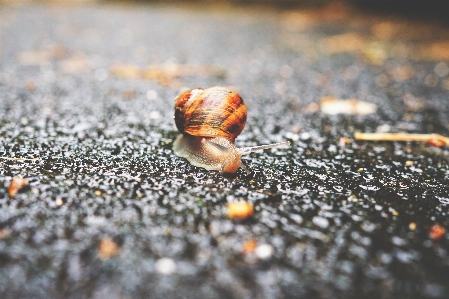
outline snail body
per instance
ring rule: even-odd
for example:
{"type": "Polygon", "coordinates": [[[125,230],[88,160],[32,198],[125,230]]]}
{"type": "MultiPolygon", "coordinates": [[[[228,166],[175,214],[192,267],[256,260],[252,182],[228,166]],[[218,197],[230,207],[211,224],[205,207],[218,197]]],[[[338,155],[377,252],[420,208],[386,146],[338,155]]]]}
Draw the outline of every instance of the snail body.
{"type": "Polygon", "coordinates": [[[245,148],[237,148],[233,143],[235,139],[242,131],[246,123],[247,109],[241,97],[233,90],[218,86],[205,89],[197,88],[188,90],[175,97],[175,123],[178,129],[182,133],[175,141],[173,145],[174,152],[177,156],[186,158],[191,164],[209,170],[215,170],[227,173],[234,173],[240,168],[247,170],[241,160],[241,156],[256,151],[290,144],[286,142],[245,148]]]}

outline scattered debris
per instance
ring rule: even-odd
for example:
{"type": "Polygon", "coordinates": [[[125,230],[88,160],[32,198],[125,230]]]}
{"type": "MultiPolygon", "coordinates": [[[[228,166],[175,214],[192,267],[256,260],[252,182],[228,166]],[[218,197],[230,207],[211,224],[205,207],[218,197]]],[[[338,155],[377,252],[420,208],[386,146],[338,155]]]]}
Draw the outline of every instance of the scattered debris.
{"type": "Polygon", "coordinates": [[[420,60],[449,61],[449,41],[448,41],[442,40],[444,41],[439,41],[432,43],[427,43],[417,47],[416,48],[414,52],[416,58],[420,60]]]}
{"type": "Polygon", "coordinates": [[[434,225],[430,228],[429,233],[430,238],[434,240],[438,240],[442,238],[444,236],[445,232],[445,228],[440,225],[436,224],[437,225],[434,225]]]}
{"type": "Polygon", "coordinates": [[[134,98],[136,94],[135,90],[131,89],[127,89],[123,91],[122,95],[124,99],[129,100],[133,99],[134,98]]]}
{"type": "Polygon", "coordinates": [[[322,97],[319,101],[320,108],[322,113],[330,115],[345,114],[349,114],[364,115],[369,114],[376,113],[377,107],[375,104],[355,99],[340,99],[330,96],[326,97],[322,97]]]}
{"type": "Polygon", "coordinates": [[[77,52],[67,59],[63,60],[59,63],[59,68],[62,73],[85,73],[91,71],[93,67],[93,63],[84,53],[78,52],[77,52]]]}
{"type": "Polygon", "coordinates": [[[27,51],[18,52],[17,59],[20,65],[40,65],[48,61],[61,59],[65,57],[68,52],[67,48],[61,45],[53,45],[41,50],[27,51]]]}
{"type": "Polygon", "coordinates": [[[432,145],[440,147],[449,144],[449,138],[438,134],[424,134],[402,133],[366,133],[356,132],[353,137],[357,140],[382,141],[408,141],[427,142],[432,145]]]}
{"type": "Polygon", "coordinates": [[[412,111],[415,112],[420,111],[426,108],[426,104],[424,100],[420,98],[418,98],[412,95],[411,93],[407,92],[403,95],[403,100],[405,107],[408,111],[412,111]]]}
{"type": "Polygon", "coordinates": [[[388,54],[385,43],[379,42],[369,42],[364,46],[362,50],[363,54],[363,58],[369,63],[375,65],[383,65],[388,58],[388,54]]]}
{"type": "Polygon", "coordinates": [[[344,148],[347,145],[351,143],[351,140],[349,138],[345,137],[340,137],[338,141],[338,143],[337,143],[340,148],[344,148]]]}
{"type": "Polygon", "coordinates": [[[230,219],[244,219],[253,216],[254,212],[254,209],[252,205],[245,201],[240,201],[238,202],[232,202],[227,204],[227,208],[228,212],[227,214],[230,219]]]}
{"type": "Polygon", "coordinates": [[[296,32],[301,32],[310,29],[326,22],[330,22],[342,20],[348,17],[351,12],[351,7],[341,2],[335,2],[333,1],[319,8],[311,8],[291,11],[287,12],[282,15],[281,24],[283,28],[289,31],[296,32]]]}
{"type": "Polygon", "coordinates": [[[151,65],[145,68],[141,68],[133,65],[125,65],[118,63],[116,63],[111,66],[110,71],[115,77],[127,79],[141,79],[155,81],[162,85],[167,86],[178,87],[182,85],[178,78],[186,76],[208,76],[225,77],[226,71],[221,67],[213,65],[182,65],[178,64],[156,65],[151,65]]]}
{"type": "Polygon", "coordinates": [[[119,248],[118,244],[114,242],[111,238],[106,237],[106,238],[101,239],[100,242],[98,252],[98,257],[103,260],[105,260],[109,259],[114,256],[116,256],[119,252],[119,248]]]}
{"type": "Polygon", "coordinates": [[[404,82],[412,78],[415,74],[415,70],[409,65],[403,65],[405,66],[401,66],[389,69],[387,72],[390,76],[395,82],[404,82]]]}
{"type": "Polygon", "coordinates": [[[320,109],[320,105],[318,103],[314,102],[311,103],[306,105],[304,105],[301,110],[303,112],[301,113],[308,114],[315,113],[319,111],[320,109]]]}
{"type": "Polygon", "coordinates": [[[35,81],[31,79],[30,79],[26,81],[25,85],[25,89],[30,92],[35,90],[37,86],[36,85],[35,81]]]}
{"type": "Polygon", "coordinates": [[[11,198],[15,197],[21,189],[28,186],[29,184],[27,180],[23,178],[19,177],[13,177],[8,188],[8,193],[10,197],[11,198]]]}
{"type": "Polygon", "coordinates": [[[407,160],[404,165],[407,167],[410,167],[414,165],[414,161],[408,160],[407,160]]]}
{"type": "Polygon", "coordinates": [[[386,41],[391,40],[397,34],[399,27],[400,24],[398,22],[384,21],[380,21],[382,22],[378,22],[373,25],[372,24],[371,30],[374,36],[378,39],[386,41]]]}
{"type": "Polygon", "coordinates": [[[242,253],[245,254],[253,253],[256,250],[257,246],[257,241],[254,239],[249,239],[243,244],[242,253]]]}
{"type": "Polygon", "coordinates": [[[8,238],[10,236],[10,232],[6,230],[2,229],[0,229],[0,240],[3,239],[8,238]]]}
{"type": "Polygon", "coordinates": [[[449,205],[449,198],[447,197],[436,196],[436,197],[442,205],[449,205]]]}
{"type": "Polygon", "coordinates": [[[364,47],[366,42],[363,37],[356,33],[350,32],[351,33],[346,33],[338,35],[334,35],[323,39],[320,41],[321,49],[322,50],[331,54],[345,52],[354,52],[361,51],[364,47]]]}
{"type": "Polygon", "coordinates": [[[446,145],[446,142],[440,139],[436,138],[431,138],[433,139],[428,140],[428,144],[435,147],[442,147],[446,145]]]}

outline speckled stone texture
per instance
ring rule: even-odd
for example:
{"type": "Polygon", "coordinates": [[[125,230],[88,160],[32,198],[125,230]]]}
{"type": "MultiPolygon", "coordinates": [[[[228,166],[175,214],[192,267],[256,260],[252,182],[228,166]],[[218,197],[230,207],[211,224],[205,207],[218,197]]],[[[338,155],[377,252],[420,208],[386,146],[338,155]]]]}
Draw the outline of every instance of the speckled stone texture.
{"type": "Polygon", "coordinates": [[[264,7],[103,4],[67,5],[55,4],[0,5],[0,298],[6,298],[348,298],[449,298],[449,169],[447,148],[416,142],[355,141],[353,132],[383,132],[436,133],[449,136],[449,29],[426,19],[409,19],[396,15],[376,14],[337,4],[314,8],[287,10],[264,7]],[[244,157],[243,161],[251,173],[240,170],[233,177],[198,168],[172,154],[172,143],[178,134],[173,123],[173,98],[185,88],[215,86],[230,86],[239,92],[249,107],[247,126],[235,142],[239,147],[290,140],[293,145],[244,157]],[[377,105],[378,112],[366,115],[341,114],[330,115],[320,112],[319,101],[324,97],[364,100],[377,105]],[[254,206],[254,217],[242,220],[228,219],[226,203],[245,199],[254,206]],[[14,195],[7,190],[13,177],[23,177],[29,182],[14,195]],[[205,66],[196,72],[169,71],[187,65],[205,66]],[[153,67],[146,76],[132,70],[153,67]]]}

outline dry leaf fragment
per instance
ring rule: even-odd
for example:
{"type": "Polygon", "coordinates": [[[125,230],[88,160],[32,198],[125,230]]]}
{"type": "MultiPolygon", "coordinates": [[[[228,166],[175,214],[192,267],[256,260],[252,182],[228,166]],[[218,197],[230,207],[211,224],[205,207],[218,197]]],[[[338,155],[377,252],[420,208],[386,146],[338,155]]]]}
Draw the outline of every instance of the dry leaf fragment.
{"type": "Polygon", "coordinates": [[[338,141],[338,146],[340,147],[344,147],[352,142],[351,141],[349,138],[345,137],[340,137],[338,141]]]}
{"type": "Polygon", "coordinates": [[[307,114],[315,113],[319,111],[320,107],[318,103],[313,102],[313,103],[308,104],[302,107],[302,113],[307,114]]]}
{"type": "Polygon", "coordinates": [[[124,65],[117,63],[111,66],[111,73],[118,78],[133,79],[142,79],[154,81],[167,86],[178,86],[182,83],[177,79],[186,76],[212,76],[223,77],[225,74],[225,70],[220,67],[212,65],[182,65],[178,64],[156,65],[151,65],[146,68],[142,68],[132,65],[124,65]]]}
{"type": "Polygon", "coordinates": [[[362,50],[364,47],[366,42],[363,37],[356,33],[344,33],[346,34],[335,35],[325,38],[321,40],[321,49],[326,52],[333,54],[333,53],[350,52],[356,52],[362,50]]]}
{"type": "Polygon", "coordinates": [[[61,45],[54,45],[41,50],[27,51],[18,52],[17,59],[20,65],[39,65],[47,61],[60,59],[66,56],[68,52],[67,48],[61,45]]]}
{"type": "Polygon", "coordinates": [[[122,94],[124,98],[124,99],[129,100],[133,99],[134,98],[136,93],[135,90],[131,89],[127,89],[125,90],[124,90],[122,94]]]}
{"type": "Polygon", "coordinates": [[[364,115],[369,114],[376,113],[377,109],[376,105],[371,103],[355,99],[340,99],[330,96],[324,97],[319,100],[320,108],[322,113],[331,115],[344,114],[349,114],[364,115]]]}
{"type": "Polygon", "coordinates": [[[299,32],[304,31],[320,23],[319,18],[317,18],[316,14],[312,13],[309,11],[294,11],[283,14],[281,21],[281,24],[286,30],[294,32],[299,32]]]}
{"type": "Polygon", "coordinates": [[[416,57],[417,59],[421,59],[439,61],[443,60],[445,61],[449,61],[449,41],[438,41],[440,42],[429,43],[431,44],[426,44],[420,47],[417,47],[417,50],[415,51],[416,57]]]}
{"type": "Polygon", "coordinates": [[[245,254],[253,253],[257,247],[257,241],[254,239],[249,239],[243,244],[242,253],[245,254]]]}
{"type": "Polygon", "coordinates": [[[13,177],[8,188],[8,193],[10,197],[11,198],[15,197],[21,189],[27,186],[28,186],[28,182],[26,179],[19,177],[13,177]]]}
{"type": "Polygon", "coordinates": [[[427,141],[429,145],[436,147],[442,147],[446,145],[446,142],[440,139],[436,138],[432,138],[427,141]]]}
{"type": "Polygon", "coordinates": [[[17,58],[17,59],[20,65],[37,65],[41,64],[46,61],[49,61],[50,57],[50,53],[47,51],[25,51],[18,53],[17,58]]]}
{"type": "Polygon", "coordinates": [[[386,60],[388,59],[388,55],[386,47],[383,43],[375,42],[371,42],[366,44],[363,48],[363,57],[370,63],[376,65],[383,65],[386,60]]]}
{"type": "Polygon", "coordinates": [[[317,8],[303,8],[299,10],[294,10],[283,14],[281,20],[281,24],[283,28],[289,31],[297,32],[304,31],[318,25],[328,22],[338,21],[346,18],[349,12],[350,7],[340,2],[330,2],[329,4],[323,7],[317,8]]]}
{"type": "Polygon", "coordinates": [[[103,260],[106,260],[118,254],[119,252],[119,248],[118,244],[114,242],[111,238],[105,238],[101,239],[100,242],[98,252],[98,257],[103,260]]]}
{"type": "Polygon", "coordinates": [[[389,75],[391,76],[394,81],[399,82],[403,82],[408,80],[414,76],[415,74],[415,70],[409,65],[404,65],[406,66],[397,67],[392,69],[388,71],[389,75]]]}
{"type": "Polygon", "coordinates": [[[254,212],[254,209],[252,205],[245,201],[240,201],[238,202],[232,202],[227,204],[227,208],[228,212],[227,214],[230,219],[244,219],[253,216],[254,212]]]}
{"type": "Polygon", "coordinates": [[[25,85],[25,89],[30,92],[35,90],[37,86],[36,85],[35,81],[31,79],[30,79],[26,81],[25,85]]]}
{"type": "Polygon", "coordinates": [[[10,236],[10,232],[6,230],[2,229],[0,229],[0,240],[3,239],[8,238],[10,236]]]}
{"type": "Polygon", "coordinates": [[[78,52],[74,54],[70,57],[60,62],[60,71],[63,73],[84,73],[89,72],[93,67],[93,63],[84,53],[78,52]]]}
{"type": "Polygon", "coordinates": [[[397,33],[399,29],[400,24],[391,22],[392,21],[384,21],[374,24],[371,28],[372,32],[375,37],[381,40],[391,40],[397,33]]]}
{"type": "Polygon", "coordinates": [[[426,104],[424,100],[415,96],[408,92],[403,95],[403,100],[405,107],[408,111],[412,111],[417,112],[415,111],[420,111],[426,108],[426,104]]]}
{"type": "Polygon", "coordinates": [[[437,225],[434,225],[430,228],[429,233],[430,238],[434,240],[438,240],[440,239],[444,236],[445,232],[445,230],[443,226],[439,225],[435,224],[437,225]]]}

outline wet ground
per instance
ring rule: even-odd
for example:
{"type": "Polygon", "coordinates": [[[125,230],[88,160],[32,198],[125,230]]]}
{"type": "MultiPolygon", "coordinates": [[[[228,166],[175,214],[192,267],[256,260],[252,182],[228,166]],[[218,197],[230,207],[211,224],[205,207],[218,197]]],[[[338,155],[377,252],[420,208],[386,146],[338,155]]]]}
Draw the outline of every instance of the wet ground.
{"type": "Polygon", "coordinates": [[[266,7],[129,5],[0,5],[0,293],[2,298],[449,298],[449,223],[449,169],[447,148],[434,143],[355,141],[354,132],[389,132],[436,133],[449,136],[449,30],[429,20],[408,19],[400,15],[375,14],[336,4],[316,9],[275,10],[266,7]],[[170,147],[178,134],[173,125],[173,99],[183,88],[216,86],[230,86],[239,92],[248,105],[248,123],[235,144],[245,146],[290,140],[293,145],[244,157],[250,175],[240,169],[234,177],[198,168],[175,156],[170,147]],[[322,108],[323,99],[352,99],[374,103],[375,110],[332,115],[340,107],[322,108]],[[245,200],[254,206],[254,216],[244,220],[228,219],[226,203],[245,200]]]}

